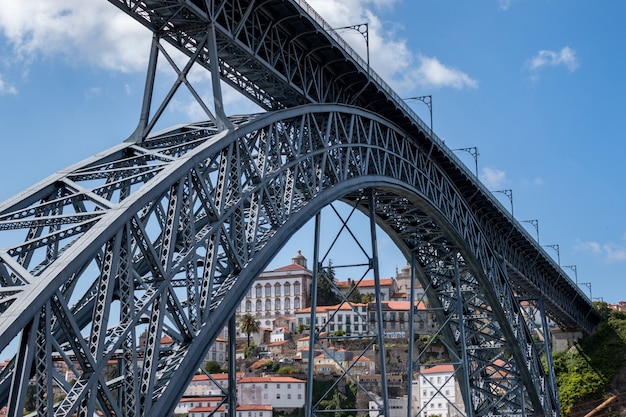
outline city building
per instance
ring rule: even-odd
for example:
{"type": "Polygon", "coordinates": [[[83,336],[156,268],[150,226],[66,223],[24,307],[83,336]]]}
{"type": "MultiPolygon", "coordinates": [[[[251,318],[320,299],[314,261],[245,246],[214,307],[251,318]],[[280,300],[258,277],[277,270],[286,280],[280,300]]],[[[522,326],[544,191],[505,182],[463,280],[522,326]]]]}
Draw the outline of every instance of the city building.
{"type": "Polygon", "coordinates": [[[253,405],[253,404],[264,405],[269,405],[276,410],[290,410],[305,407],[306,387],[306,381],[300,380],[292,377],[280,376],[267,376],[263,377],[244,377],[238,380],[237,384],[237,398],[238,404],[253,405]]]}
{"type": "MultiPolygon", "coordinates": [[[[251,287],[237,309],[237,315],[249,313],[256,316],[262,327],[276,328],[275,321],[279,320],[281,326],[288,327],[289,331],[294,331],[294,321],[288,320],[293,317],[296,311],[310,306],[310,291],[312,279],[312,271],[307,268],[307,260],[299,251],[292,259],[292,264],[276,269],[262,272],[251,287]]],[[[240,337],[246,336],[237,334],[240,337]]]]}
{"type": "Polygon", "coordinates": [[[422,367],[419,375],[413,382],[413,401],[414,407],[419,407],[412,412],[420,417],[436,416],[443,417],[460,417],[464,415],[464,407],[455,376],[454,366],[450,364],[442,364],[429,367],[422,367]]]}
{"type": "MultiPolygon", "coordinates": [[[[360,281],[349,279],[345,281],[337,281],[337,287],[346,295],[355,284],[360,294],[363,295],[369,294],[372,296],[372,300],[375,300],[376,287],[374,279],[364,279],[360,281]]],[[[383,278],[379,279],[380,297],[381,301],[390,300],[398,297],[398,286],[394,278],[383,278]]]]}
{"type": "Polygon", "coordinates": [[[357,377],[361,375],[375,375],[375,362],[364,356],[355,358],[354,353],[343,349],[336,349],[331,347],[314,358],[313,373],[319,375],[340,375],[344,369],[351,369],[351,375],[356,375],[357,377]]]}
{"type": "MultiPolygon", "coordinates": [[[[368,335],[372,333],[367,323],[367,317],[368,305],[359,303],[349,303],[345,302],[338,305],[328,306],[317,306],[315,313],[315,328],[328,333],[330,337],[338,332],[342,332],[347,335],[368,335]]],[[[297,325],[302,325],[310,326],[311,310],[311,306],[294,312],[297,325]]]]}

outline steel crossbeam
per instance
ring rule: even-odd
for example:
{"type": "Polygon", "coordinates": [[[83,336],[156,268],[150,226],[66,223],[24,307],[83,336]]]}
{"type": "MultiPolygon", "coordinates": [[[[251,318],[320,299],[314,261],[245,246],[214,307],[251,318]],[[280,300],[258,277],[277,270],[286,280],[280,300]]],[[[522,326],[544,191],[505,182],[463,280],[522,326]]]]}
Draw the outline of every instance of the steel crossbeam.
{"type": "MultiPolygon", "coordinates": [[[[313,105],[255,116],[215,142],[212,126],[189,125],[142,143],[114,149],[99,160],[89,160],[66,174],[83,191],[41,214],[61,216],[79,206],[100,213],[98,222],[81,226],[79,235],[62,233],[76,227],[55,222],[53,235],[37,222],[23,228],[29,238],[19,253],[4,252],[0,278],[6,293],[0,323],[4,346],[21,331],[27,351],[36,343],[27,334],[38,328],[32,311],[45,310],[52,325],[46,331],[45,356],[61,361],[78,360],[77,382],[56,409],[59,416],[79,409],[106,408],[114,415],[124,404],[140,416],[160,410],[170,412],[193,373],[179,370],[197,368],[208,343],[216,337],[255,278],[290,234],[322,207],[337,199],[348,201],[361,199],[364,188],[374,189],[374,208],[362,209],[374,213],[377,222],[406,253],[416,252],[422,281],[431,285],[430,300],[441,307],[440,322],[449,324],[444,332],[446,341],[466,363],[468,400],[477,414],[520,412],[536,415],[555,401],[543,387],[536,385],[537,376],[543,374],[538,357],[498,253],[493,250],[475,213],[441,168],[415,143],[381,117],[354,108],[335,105],[313,105]],[[137,390],[128,387],[112,397],[111,388],[119,378],[105,380],[101,375],[108,360],[119,359],[118,377],[139,378],[137,390]],[[136,179],[136,165],[145,165],[147,154],[157,162],[141,184],[136,179]],[[129,359],[144,363],[138,375],[123,364],[129,359]],[[94,194],[109,201],[106,205],[90,203],[94,194]],[[146,344],[139,345],[135,336],[146,333],[146,344]],[[136,301],[120,303],[122,293],[136,301]],[[459,329],[466,335],[460,349],[459,329]],[[171,346],[162,345],[165,336],[172,340],[171,346]],[[455,284],[455,267],[461,280],[455,284]],[[81,177],[88,171],[101,174],[81,177]]],[[[31,205],[7,204],[0,213],[1,220],[19,214],[24,220],[40,218],[40,200],[26,199],[31,205]]],[[[54,178],[30,192],[43,201],[63,193],[67,183],[54,178]]],[[[15,361],[3,372],[15,375],[27,375],[32,358],[25,354],[26,360],[15,361]]],[[[42,373],[40,386],[60,389],[52,374],[42,373]]],[[[0,398],[8,398],[9,382],[3,384],[0,398]]],[[[8,404],[21,405],[19,396],[8,404]]],[[[39,410],[42,415],[49,404],[39,410]]]]}
{"type": "Polygon", "coordinates": [[[562,328],[590,332],[598,319],[589,301],[560,268],[436,136],[303,0],[213,0],[108,0],[154,33],[147,85],[153,84],[159,54],[165,57],[179,77],[156,112],[151,109],[152,89],[147,87],[139,126],[130,140],[51,177],[0,206],[0,233],[9,246],[0,251],[0,351],[16,350],[15,356],[0,373],[0,401],[12,415],[21,413],[27,401],[29,381],[35,382],[37,415],[170,415],[212,341],[227,324],[253,281],[293,233],[332,201],[341,200],[364,212],[389,235],[412,264],[442,327],[439,334],[454,360],[468,415],[559,415],[552,375],[543,372],[539,355],[550,350],[534,341],[519,299],[540,301],[544,338],[547,315],[562,328]],[[213,113],[183,76],[197,63],[261,106],[268,113],[226,118],[215,82],[213,113]],[[183,125],[157,134],[150,133],[176,90],[184,84],[199,102],[210,121],[183,125]],[[181,70],[162,45],[164,40],[190,58],[181,70]],[[75,383],[69,384],[56,368],[73,373],[75,383]]]}

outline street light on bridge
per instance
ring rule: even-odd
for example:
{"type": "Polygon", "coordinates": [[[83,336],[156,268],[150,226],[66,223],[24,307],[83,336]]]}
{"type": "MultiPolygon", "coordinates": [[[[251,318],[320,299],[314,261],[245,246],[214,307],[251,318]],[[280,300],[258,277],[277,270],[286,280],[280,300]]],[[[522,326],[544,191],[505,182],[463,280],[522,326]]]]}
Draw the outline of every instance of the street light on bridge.
{"type": "Polygon", "coordinates": [[[578,285],[577,268],[577,266],[575,265],[565,265],[564,268],[568,268],[572,270],[574,272],[575,276],[575,281],[576,285],[578,285]]]}
{"type": "Polygon", "coordinates": [[[539,226],[537,218],[532,220],[522,220],[519,222],[524,223],[528,223],[534,226],[534,227],[536,231],[536,239],[538,244],[539,242],[539,226]]]}
{"type": "Polygon", "coordinates": [[[420,96],[403,98],[404,101],[415,100],[423,102],[428,108],[429,109],[430,119],[430,129],[431,137],[433,134],[433,120],[432,99],[432,95],[423,95],[425,96],[420,96]]]}
{"type": "Polygon", "coordinates": [[[334,30],[353,30],[358,32],[365,39],[366,45],[367,67],[368,80],[370,76],[370,59],[369,42],[369,38],[368,23],[360,23],[362,24],[351,25],[342,27],[334,28],[334,30]]]}
{"type": "Polygon", "coordinates": [[[511,207],[511,216],[514,216],[513,209],[513,193],[511,189],[507,189],[505,190],[496,190],[491,192],[494,193],[501,193],[505,195],[509,198],[511,207]]]}
{"type": "Polygon", "coordinates": [[[475,166],[475,174],[477,178],[478,176],[478,158],[479,154],[478,149],[477,147],[468,147],[466,148],[459,148],[451,150],[453,151],[463,151],[468,153],[474,158],[475,166]]]}
{"type": "Polygon", "coordinates": [[[560,252],[559,245],[557,244],[554,244],[550,245],[544,245],[544,247],[548,247],[551,248],[556,251],[557,255],[558,264],[560,267],[560,252]]]}

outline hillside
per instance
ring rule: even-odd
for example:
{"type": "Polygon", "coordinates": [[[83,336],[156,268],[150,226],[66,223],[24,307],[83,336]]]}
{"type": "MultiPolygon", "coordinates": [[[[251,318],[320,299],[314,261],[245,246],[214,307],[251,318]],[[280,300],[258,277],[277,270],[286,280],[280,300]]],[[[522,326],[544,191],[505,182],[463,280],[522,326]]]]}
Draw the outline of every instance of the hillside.
{"type": "Polygon", "coordinates": [[[605,416],[626,416],[626,314],[610,310],[605,303],[596,303],[596,307],[602,313],[603,321],[592,335],[582,340],[578,344],[567,351],[554,354],[553,356],[562,414],[567,417],[583,417],[595,409],[594,417],[605,416]]]}

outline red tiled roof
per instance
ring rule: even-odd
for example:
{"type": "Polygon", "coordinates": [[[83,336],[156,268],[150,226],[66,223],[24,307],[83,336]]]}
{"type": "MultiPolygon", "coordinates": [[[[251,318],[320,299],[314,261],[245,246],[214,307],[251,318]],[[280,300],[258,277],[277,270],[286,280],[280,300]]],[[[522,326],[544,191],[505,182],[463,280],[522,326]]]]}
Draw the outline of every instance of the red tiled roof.
{"type": "Polygon", "coordinates": [[[422,370],[421,373],[424,374],[445,373],[450,373],[454,372],[454,366],[449,364],[444,364],[442,365],[436,365],[427,369],[422,370]]]}
{"type": "Polygon", "coordinates": [[[308,269],[303,266],[295,263],[291,263],[293,264],[288,265],[275,269],[269,272],[277,271],[281,271],[298,270],[304,270],[308,269]]]}
{"type": "Polygon", "coordinates": [[[305,383],[306,381],[291,377],[283,376],[266,376],[262,377],[245,377],[241,378],[238,382],[239,384],[250,383],[305,383]]]}
{"type": "MultiPolygon", "coordinates": [[[[350,288],[352,282],[357,283],[357,288],[364,287],[375,287],[375,279],[370,279],[368,280],[363,280],[359,282],[355,281],[341,281],[337,282],[337,288],[350,288]]],[[[393,278],[380,278],[380,286],[391,286],[394,280],[393,278]]]]}

